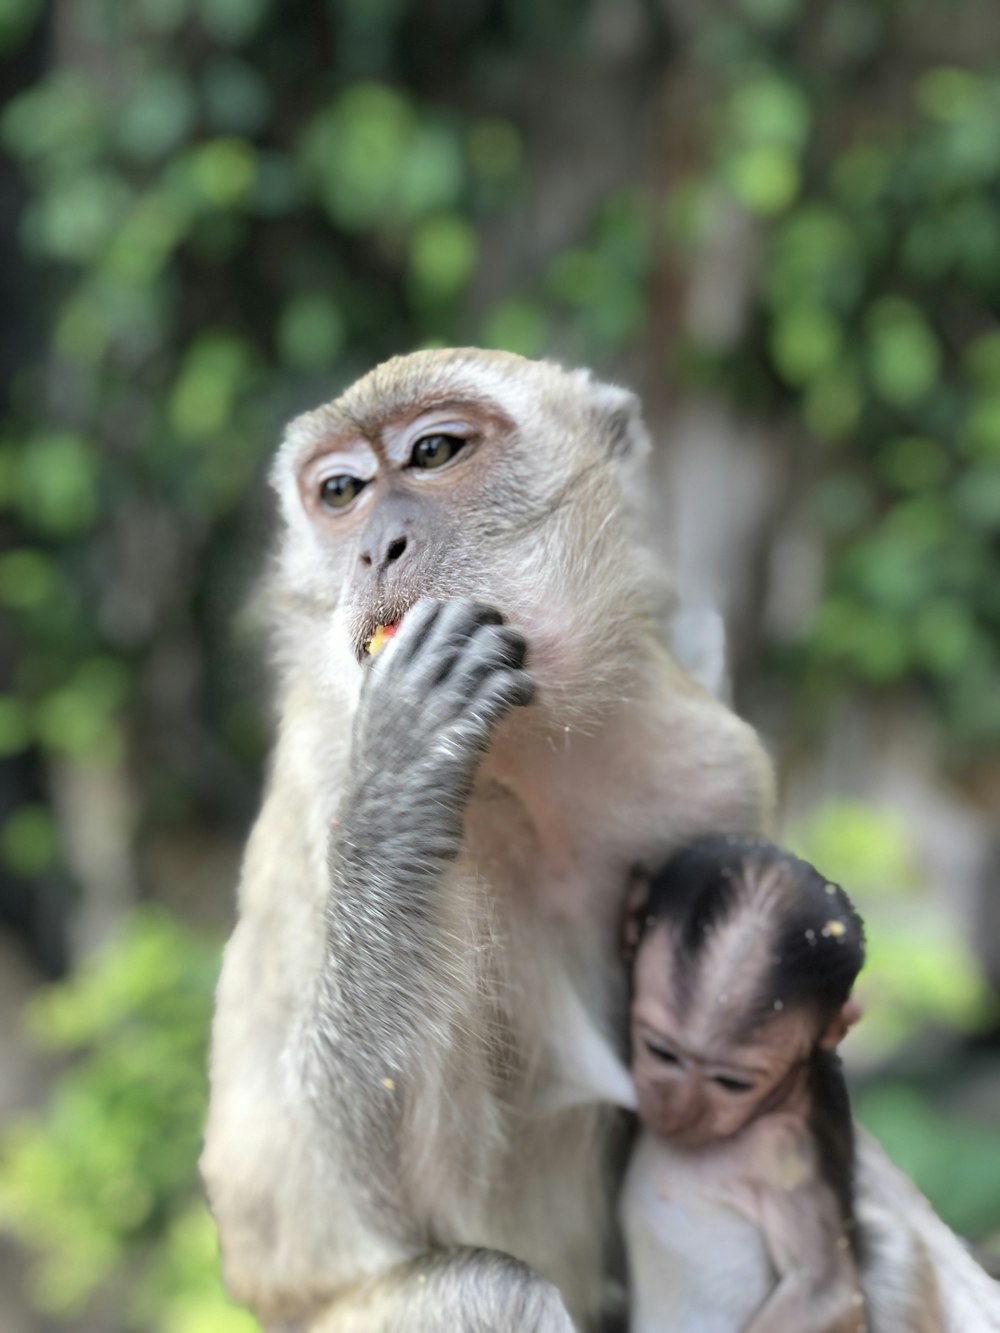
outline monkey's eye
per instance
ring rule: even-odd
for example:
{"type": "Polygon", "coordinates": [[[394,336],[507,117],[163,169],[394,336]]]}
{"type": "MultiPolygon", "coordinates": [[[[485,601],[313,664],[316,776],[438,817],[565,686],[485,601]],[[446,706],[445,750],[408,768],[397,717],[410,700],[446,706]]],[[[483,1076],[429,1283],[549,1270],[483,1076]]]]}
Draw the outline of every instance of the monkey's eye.
{"type": "Polygon", "coordinates": [[[367,483],[361,479],[349,474],[337,474],[323,480],[320,486],[320,500],[328,508],[337,510],[344,509],[350,505],[367,483]]]}
{"type": "Polygon", "coordinates": [[[713,1081],[727,1091],[735,1094],[751,1090],[754,1085],[749,1082],[727,1076],[718,1075],[713,1077],[713,1081]]]}
{"type": "Polygon", "coordinates": [[[432,434],[420,438],[414,446],[411,457],[412,466],[422,469],[432,469],[440,467],[449,461],[466,445],[467,441],[461,437],[443,434],[432,434]]]}
{"type": "Polygon", "coordinates": [[[679,1064],[679,1060],[676,1054],[667,1048],[663,1046],[653,1042],[648,1039],[644,1039],[648,1051],[663,1063],[674,1064],[679,1064]]]}

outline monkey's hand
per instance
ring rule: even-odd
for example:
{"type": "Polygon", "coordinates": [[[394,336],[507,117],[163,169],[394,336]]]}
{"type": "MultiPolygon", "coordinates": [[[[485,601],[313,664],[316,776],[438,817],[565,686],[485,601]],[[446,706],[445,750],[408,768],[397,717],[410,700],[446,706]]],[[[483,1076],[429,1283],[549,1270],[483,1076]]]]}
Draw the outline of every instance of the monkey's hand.
{"type": "Polygon", "coordinates": [[[396,850],[404,854],[409,865],[456,855],[460,844],[464,811],[480,761],[501,719],[515,706],[530,703],[535,687],[523,668],[527,645],[522,635],[503,623],[499,611],[468,599],[445,601],[425,598],[408,613],[393,641],[370,662],[355,722],[352,753],[352,777],[342,805],[340,820],[346,840],[394,860],[396,850]]]}

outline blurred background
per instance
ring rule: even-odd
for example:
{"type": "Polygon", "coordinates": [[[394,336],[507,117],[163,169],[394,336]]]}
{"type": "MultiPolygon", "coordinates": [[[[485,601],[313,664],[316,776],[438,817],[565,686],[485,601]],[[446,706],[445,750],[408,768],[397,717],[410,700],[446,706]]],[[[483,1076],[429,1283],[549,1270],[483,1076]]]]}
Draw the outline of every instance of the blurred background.
{"type": "Polygon", "coordinates": [[[66,0],[0,0],[0,1121],[0,1326],[9,1333],[248,1333],[256,1326],[221,1295],[214,1233],[196,1184],[211,996],[244,838],[258,801],[269,727],[260,629],[248,601],[273,521],[262,475],[285,418],[332,395],[384,356],[422,346],[470,342],[591,365],[642,393],[653,433],[657,536],[687,606],[691,655],[712,642],[710,607],[726,618],[734,704],[760,728],[782,775],[782,836],[852,892],[870,923],[865,1020],[847,1046],[859,1113],[950,1222],[996,1262],[1000,1252],[1000,29],[994,0],[66,0]]]}

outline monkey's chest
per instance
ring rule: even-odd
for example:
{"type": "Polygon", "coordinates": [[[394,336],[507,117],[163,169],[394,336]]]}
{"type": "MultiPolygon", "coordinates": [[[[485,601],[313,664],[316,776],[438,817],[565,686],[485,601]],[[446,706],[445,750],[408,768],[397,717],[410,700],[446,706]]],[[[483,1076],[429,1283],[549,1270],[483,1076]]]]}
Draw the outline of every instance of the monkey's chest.
{"type": "Polygon", "coordinates": [[[710,1182],[697,1182],[683,1156],[647,1132],[638,1139],[627,1172],[620,1203],[629,1267],[630,1305],[630,1333],[731,1333],[744,1327],[772,1290],[776,1279],[760,1230],[712,1191],[710,1182]]]}

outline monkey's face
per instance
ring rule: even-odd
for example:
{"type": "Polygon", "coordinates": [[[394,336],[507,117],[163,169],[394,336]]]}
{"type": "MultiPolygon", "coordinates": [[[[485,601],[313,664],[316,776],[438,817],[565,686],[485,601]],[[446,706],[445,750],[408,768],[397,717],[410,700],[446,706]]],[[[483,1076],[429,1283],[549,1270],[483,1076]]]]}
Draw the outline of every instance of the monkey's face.
{"type": "Polygon", "coordinates": [[[668,929],[662,924],[647,933],[637,955],[631,1021],[632,1067],[640,1118],[654,1132],[686,1149],[702,1146],[734,1136],[763,1110],[774,1111],[802,1093],[806,1063],[820,1036],[820,1023],[807,1008],[780,1009],[745,1040],[735,1040],[741,1014],[727,1004],[727,995],[699,996],[679,1013],[673,981],[674,948],[668,929]]]}
{"type": "MultiPolygon", "coordinates": [[[[513,427],[504,417],[481,402],[452,399],[424,412],[417,410],[386,418],[369,432],[349,431],[328,442],[304,462],[296,477],[302,506],[311,521],[317,549],[322,552],[346,616],[352,650],[360,662],[377,626],[394,627],[419,596],[447,596],[469,591],[471,545],[462,529],[462,515],[486,514],[491,506],[490,490],[497,474],[496,457],[513,427]]],[[[519,497],[494,495],[491,505],[515,511],[519,497]]],[[[479,539],[485,546],[490,536],[484,524],[479,539]]]]}
{"type": "Polygon", "coordinates": [[[313,621],[311,645],[315,655],[317,622],[342,667],[348,655],[361,665],[377,626],[394,626],[420,596],[471,596],[494,605],[529,636],[532,671],[544,677],[546,655],[568,657],[575,638],[616,614],[634,563],[621,548],[622,485],[616,474],[631,431],[641,434],[631,395],[593,383],[588,377],[502,354],[452,352],[416,354],[379,367],[334,403],[293,422],[274,472],[288,528],[281,559],[283,582],[313,621]]]}

